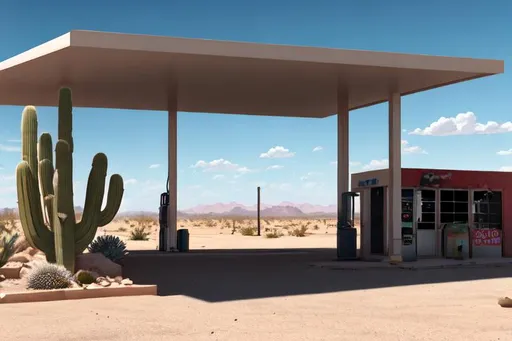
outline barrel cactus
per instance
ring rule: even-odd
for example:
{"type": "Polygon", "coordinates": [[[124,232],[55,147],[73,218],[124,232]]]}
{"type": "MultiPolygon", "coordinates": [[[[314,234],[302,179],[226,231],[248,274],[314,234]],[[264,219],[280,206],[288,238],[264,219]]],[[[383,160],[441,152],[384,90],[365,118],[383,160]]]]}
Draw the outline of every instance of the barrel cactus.
{"type": "Polygon", "coordinates": [[[30,289],[43,290],[62,289],[70,287],[74,281],[72,273],[61,265],[53,264],[44,262],[40,262],[34,264],[32,269],[27,279],[27,288],[30,289]]]}
{"type": "Polygon", "coordinates": [[[110,223],[117,213],[121,204],[124,189],[122,177],[117,174],[111,175],[106,205],[102,211],[102,207],[107,169],[107,156],[101,152],[94,156],[88,180],[84,209],[81,220],[76,221],[73,198],[73,160],[72,155],[74,148],[72,133],[72,98],[70,88],[61,88],[59,95],[58,120],[58,140],[55,147],[55,167],[53,162],[52,139],[50,134],[44,132],[37,141],[38,125],[36,109],[32,106],[25,107],[22,114],[21,130],[22,144],[22,160],[18,165],[16,171],[18,206],[21,223],[26,239],[31,246],[44,252],[48,262],[62,265],[74,274],[75,256],[81,254],[94,238],[97,228],[110,223]]]}

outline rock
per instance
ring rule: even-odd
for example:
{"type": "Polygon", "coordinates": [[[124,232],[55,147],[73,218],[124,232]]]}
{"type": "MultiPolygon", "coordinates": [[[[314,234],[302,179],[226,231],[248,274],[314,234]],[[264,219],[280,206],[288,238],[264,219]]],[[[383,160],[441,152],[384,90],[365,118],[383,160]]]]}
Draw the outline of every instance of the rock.
{"type": "Polygon", "coordinates": [[[104,280],[100,282],[99,285],[103,287],[109,287],[111,284],[111,282],[107,280],[104,280]]]}
{"type": "Polygon", "coordinates": [[[104,277],[100,276],[99,275],[96,279],[96,283],[100,283],[100,282],[108,280],[104,277]]]}
{"type": "Polygon", "coordinates": [[[501,307],[508,308],[512,308],[512,299],[508,297],[501,297],[500,299],[499,297],[498,303],[501,307]]]}
{"type": "Polygon", "coordinates": [[[110,285],[110,287],[119,287],[122,285],[120,283],[116,282],[112,282],[110,285]]]}
{"type": "Polygon", "coordinates": [[[82,288],[82,286],[76,282],[74,281],[72,281],[70,287],[73,288],[82,288]]]}
{"type": "Polygon", "coordinates": [[[88,289],[103,288],[102,286],[96,283],[93,283],[88,285],[84,288],[88,289]]]}
{"type": "Polygon", "coordinates": [[[28,249],[30,246],[28,242],[24,236],[22,235],[20,235],[16,241],[14,245],[14,251],[15,253],[19,253],[24,251],[28,249]]]}
{"type": "Polygon", "coordinates": [[[122,280],[121,283],[123,285],[130,286],[128,285],[133,285],[133,281],[128,278],[126,278],[122,280]]]}
{"type": "Polygon", "coordinates": [[[108,276],[106,276],[106,280],[110,282],[111,283],[115,282],[115,279],[108,276]]]}
{"type": "Polygon", "coordinates": [[[0,282],[4,281],[6,279],[4,275],[0,275],[0,282]]]}
{"type": "Polygon", "coordinates": [[[122,276],[122,268],[120,265],[113,262],[101,253],[85,253],[77,256],[75,264],[75,268],[85,270],[93,271],[97,273],[101,276],[107,276],[111,277],[122,276]]]}
{"type": "Polygon", "coordinates": [[[21,268],[20,273],[20,278],[26,278],[28,276],[32,269],[29,267],[25,267],[25,266],[21,268]]]}
{"type": "Polygon", "coordinates": [[[40,253],[40,250],[34,248],[29,246],[25,251],[22,251],[27,254],[28,254],[33,257],[37,254],[40,253]]]}
{"type": "Polygon", "coordinates": [[[115,282],[120,283],[121,283],[122,279],[123,280],[122,276],[117,276],[114,278],[115,282]]]}
{"type": "Polygon", "coordinates": [[[9,258],[9,262],[12,262],[27,263],[31,261],[32,261],[32,256],[24,251],[15,254],[9,258]]]}
{"type": "Polygon", "coordinates": [[[4,265],[4,266],[0,268],[0,275],[2,275],[6,277],[4,278],[11,279],[19,279],[20,277],[20,271],[23,266],[23,263],[17,262],[9,262],[4,265]]]}

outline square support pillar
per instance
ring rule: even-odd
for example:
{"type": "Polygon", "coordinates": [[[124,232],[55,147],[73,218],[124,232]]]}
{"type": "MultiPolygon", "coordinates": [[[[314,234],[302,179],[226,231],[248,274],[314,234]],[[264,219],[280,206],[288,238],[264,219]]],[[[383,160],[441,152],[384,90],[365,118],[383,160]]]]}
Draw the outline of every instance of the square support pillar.
{"type": "Polygon", "coordinates": [[[337,212],[338,224],[341,220],[342,212],[342,203],[341,201],[342,193],[349,191],[349,112],[348,93],[344,87],[338,85],[337,100],[337,212]]]}
{"type": "Polygon", "coordinates": [[[168,223],[167,244],[167,252],[177,251],[177,173],[178,175],[177,168],[177,93],[176,89],[172,89],[169,93],[168,104],[168,167],[169,189],[168,223]]]}
{"type": "Polygon", "coordinates": [[[388,253],[391,261],[402,261],[402,238],[401,234],[402,230],[401,221],[401,191],[402,187],[401,176],[401,97],[399,93],[392,93],[389,98],[389,177],[388,228],[388,253]]]}

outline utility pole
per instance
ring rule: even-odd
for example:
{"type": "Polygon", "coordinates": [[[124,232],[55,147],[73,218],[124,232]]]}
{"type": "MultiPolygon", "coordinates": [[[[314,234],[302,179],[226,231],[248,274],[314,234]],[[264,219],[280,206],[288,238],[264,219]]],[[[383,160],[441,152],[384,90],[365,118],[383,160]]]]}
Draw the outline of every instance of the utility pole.
{"type": "Polygon", "coordinates": [[[260,187],[257,187],[257,235],[260,236],[261,236],[261,231],[260,214],[260,187]]]}

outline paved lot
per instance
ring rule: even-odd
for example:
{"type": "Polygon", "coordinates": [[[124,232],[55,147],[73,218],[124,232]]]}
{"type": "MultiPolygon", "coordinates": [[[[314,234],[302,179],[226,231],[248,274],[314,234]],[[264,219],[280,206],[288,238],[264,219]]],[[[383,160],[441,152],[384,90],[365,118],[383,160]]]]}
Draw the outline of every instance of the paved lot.
{"type": "Polygon", "coordinates": [[[3,340],[174,340],[233,340],[237,341],[282,340],[405,340],[465,340],[512,340],[512,309],[502,309],[496,303],[499,296],[512,295],[512,267],[417,270],[382,269],[356,270],[334,270],[308,266],[311,262],[330,260],[334,251],[291,252],[270,251],[263,254],[246,253],[169,255],[140,254],[126,260],[126,274],[139,283],[158,283],[161,296],[99,299],[90,300],[7,305],[0,306],[0,323],[3,340]]]}

